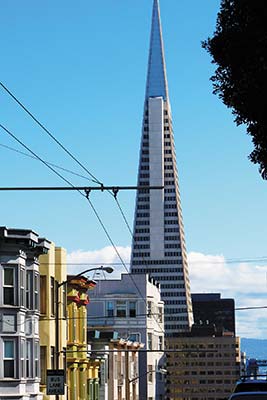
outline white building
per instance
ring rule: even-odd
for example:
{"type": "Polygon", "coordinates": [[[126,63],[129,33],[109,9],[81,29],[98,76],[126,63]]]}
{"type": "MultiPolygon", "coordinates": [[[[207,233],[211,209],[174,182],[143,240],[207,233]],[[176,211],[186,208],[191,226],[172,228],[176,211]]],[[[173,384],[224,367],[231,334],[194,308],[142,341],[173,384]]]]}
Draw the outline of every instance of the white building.
{"type": "Polygon", "coordinates": [[[40,279],[38,256],[48,251],[50,243],[44,239],[40,239],[36,233],[30,230],[20,229],[9,229],[5,227],[0,227],[0,400],[41,400],[43,396],[39,391],[40,378],[39,312],[39,295],[40,279]]]}
{"type": "Polygon", "coordinates": [[[138,185],[144,188],[137,190],[134,227],[134,234],[131,259],[131,272],[137,274],[149,273],[153,277],[161,284],[162,297],[165,304],[165,328],[166,336],[171,336],[178,332],[188,331],[193,321],[184,233],[178,180],[172,123],[171,110],[169,101],[159,7],[158,0],[154,0],[153,10],[146,91],[144,109],[138,180],[138,185]],[[147,186],[164,186],[164,190],[149,190],[147,186]]]}
{"type": "Polygon", "coordinates": [[[162,376],[161,369],[164,365],[164,354],[162,350],[164,349],[164,304],[161,300],[159,285],[147,275],[122,274],[121,279],[113,280],[102,280],[98,281],[96,288],[90,295],[90,302],[88,305],[88,329],[101,331],[105,330],[110,331],[111,329],[119,333],[120,338],[145,344],[144,350],[139,352],[139,370],[138,374],[135,378],[139,383],[139,400],[160,400],[164,398],[164,377],[162,376]]]}

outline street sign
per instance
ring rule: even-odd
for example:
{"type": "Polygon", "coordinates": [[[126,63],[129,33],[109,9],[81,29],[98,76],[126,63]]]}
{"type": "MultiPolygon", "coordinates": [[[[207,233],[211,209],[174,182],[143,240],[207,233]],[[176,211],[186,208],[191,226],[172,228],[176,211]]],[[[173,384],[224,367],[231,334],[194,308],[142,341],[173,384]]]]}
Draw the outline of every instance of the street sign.
{"type": "Polygon", "coordinates": [[[65,372],[62,368],[62,370],[47,370],[47,395],[64,395],[65,376],[65,372]]]}

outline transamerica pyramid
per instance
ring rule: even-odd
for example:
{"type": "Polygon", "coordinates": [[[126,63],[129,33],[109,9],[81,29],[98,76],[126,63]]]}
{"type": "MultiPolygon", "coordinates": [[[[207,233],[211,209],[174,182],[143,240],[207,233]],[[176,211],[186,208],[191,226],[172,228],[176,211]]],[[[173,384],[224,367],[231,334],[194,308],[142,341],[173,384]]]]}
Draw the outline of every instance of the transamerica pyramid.
{"type": "Polygon", "coordinates": [[[138,178],[138,186],[144,187],[137,192],[134,223],[134,236],[132,245],[131,268],[131,273],[147,273],[161,284],[162,298],[165,303],[165,330],[166,336],[172,336],[176,333],[188,331],[192,323],[192,310],[186,250],[176,163],[176,157],[172,124],[171,110],[169,100],[159,6],[158,0],[154,0],[153,7],[147,79],[142,130],[138,178]],[[164,190],[148,190],[146,186],[164,186],[164,190]]]}

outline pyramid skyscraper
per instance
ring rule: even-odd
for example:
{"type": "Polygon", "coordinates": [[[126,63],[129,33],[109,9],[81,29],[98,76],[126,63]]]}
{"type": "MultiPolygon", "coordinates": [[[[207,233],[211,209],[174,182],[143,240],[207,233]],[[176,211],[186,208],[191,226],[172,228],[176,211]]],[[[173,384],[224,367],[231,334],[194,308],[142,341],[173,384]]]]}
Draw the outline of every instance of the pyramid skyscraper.
{"type": "Polygon", "coordinates": [[[134,236],[132,245],[131,268],[131,273],[148,273],[159,282],[161,286],[162,298],[165,303],[165,328],[166,336],[172,336],[176,333],[188,331],[192,323],[192,310],[186,251],[178,180],[172,123],[171,110],[169,100],[159,6],[158,0],[154,0],[153,7],[147,79],[143,119],[138,178],[138,186],[143,187],[137,191],[134,225],[134,236]],[[164,190],[149,190],[147,186],[164,186],[164,190]]]}

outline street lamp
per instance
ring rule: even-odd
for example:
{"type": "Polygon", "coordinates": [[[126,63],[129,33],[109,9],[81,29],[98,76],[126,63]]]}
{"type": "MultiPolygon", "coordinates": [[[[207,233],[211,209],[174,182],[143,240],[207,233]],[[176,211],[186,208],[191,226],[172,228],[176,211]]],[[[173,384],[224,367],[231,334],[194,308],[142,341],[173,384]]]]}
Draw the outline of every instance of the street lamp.
{"type": "MultiPolygon", "coordinates": [[[[55,315],[55,337],[56,335],[55,342],[56,364],[56,370],[59,370],[59,359],[60,355],[59,344],[59,291],[60,287],[81,276],[89,272],[99,270],[104,271],[108,273],[112,273],[113,272],[113,268],[108,266],[106,267],[102,266],[100,267],[96,267],[88,269],[85,270],[77,274],[62,282],[55,281],[55,302],[56,306],[55,315]]],[[[56,399],[59,399],[58,395],[56,395],[56,399]]]]}

